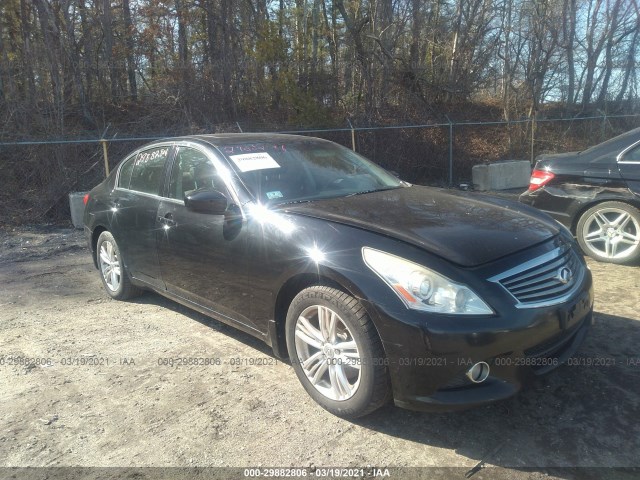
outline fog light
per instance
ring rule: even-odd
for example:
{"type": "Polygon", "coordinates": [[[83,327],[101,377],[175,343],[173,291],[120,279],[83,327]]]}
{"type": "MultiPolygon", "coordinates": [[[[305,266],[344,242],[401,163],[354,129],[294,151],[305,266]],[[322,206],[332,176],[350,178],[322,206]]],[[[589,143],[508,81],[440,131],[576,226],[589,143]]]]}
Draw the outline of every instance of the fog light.
{"type": "Polygon", "coordinates": [[[488,378],[490,371],[489,365],[485,362],[482,361],[475,364],[466,372],[466,376],[474,383],[480,383],[484,381],[488,378]]]}

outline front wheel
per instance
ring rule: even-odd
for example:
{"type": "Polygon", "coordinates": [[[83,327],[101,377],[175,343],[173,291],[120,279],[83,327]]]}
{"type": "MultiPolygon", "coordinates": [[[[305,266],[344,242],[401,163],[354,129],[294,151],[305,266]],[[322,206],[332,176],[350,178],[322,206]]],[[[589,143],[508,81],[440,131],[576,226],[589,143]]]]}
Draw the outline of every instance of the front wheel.
{"type": "Polygon", "coordinates": [[[640,210],[628,204],[620,202],[603,202],[587,210],[580,218],[577,225],[576,234],[579,243],[584,252],[593,258],[600,261],[621,264],[637,262],[640,258],[640,210]]]}
{"type": "Polygon", "coordinates": [[[286,333],[289,356],[295,371],[304,388],[318,404],[333,414],[346,418],[357,418],[372,412],[386,403],[391,397],[388,369],[381,342],[375,327],[358,301],[344,292],[326,286],[314,286],[301,291],[291,303],[286,320],[286,333]]]}
{"type": "Polygon", "coordinates": [[[105,231],[100,234],[96,245],[98,265],[101,275],[103,285],[107,293],[113,298],[119,300],[124,300],[132,298],[141,294],[142,290],[132,284],[129,276],[124,264],[120,250],[112,234],[107,231],[105,231]]]}

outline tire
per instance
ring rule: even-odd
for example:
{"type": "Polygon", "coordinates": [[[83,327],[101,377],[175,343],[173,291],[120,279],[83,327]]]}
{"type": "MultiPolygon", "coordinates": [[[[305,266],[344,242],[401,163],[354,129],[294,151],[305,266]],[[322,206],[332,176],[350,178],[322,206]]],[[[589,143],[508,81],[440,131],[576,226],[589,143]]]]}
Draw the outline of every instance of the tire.
{"type": "Polygon", "coordinates": [[[599,261],[620,264],[631,264],[640,261],[640,210],[628,204],[620,202],[604,202],[594,206],[583,213],[578,222],[576,230],[576,237],[584,253],[599,261]]]}
{"type": "Polygon", "coordinates": [[[355,418],[367,415],[387,403],[391,398],[390,380],[386,360],[380,339],[374,326],[361,304],[354,298],[339,290],[324,286],[314,286],[301,291],[293,300],[289,308],[286,321],[286,334],[288,353],[297,376],[308,394],[322,407],[333,414],[345,418],[355,418]]]}
{"type": "Polygon", "coordinates": [[[126,300],[137,296],[141,294],[142,290],[131,283],[131,280],[125,266],[118,246],[112,234],[107,231],[103,231],[99,237],[96,246],[97,261],[103,285],[107,293],[113,298],[119,300],[126,300]]]}

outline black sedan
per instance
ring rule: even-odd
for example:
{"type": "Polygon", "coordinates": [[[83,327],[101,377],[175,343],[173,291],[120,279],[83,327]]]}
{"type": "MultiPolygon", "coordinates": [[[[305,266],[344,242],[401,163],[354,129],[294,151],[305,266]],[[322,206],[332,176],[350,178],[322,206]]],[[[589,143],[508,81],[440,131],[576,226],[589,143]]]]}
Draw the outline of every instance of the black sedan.
{"type": "Polygon", "coordinates": [[[344,418],[365,415],[393,399],[398,406],[416,409],[454,409],[499,400],[515,394],[526,381],[555,368],[577,349],[592,321],[593,295],[591,275],[570,232],[543,213],[515,202],[406,184],[347,148],[320,139],[282,135],[234,134],[184,137],[155,142],[131,153],[105,181],[88,193],[84,219],[86,236],[107,293],[115,299],[128,299],[147,288],[264,340],[279,358],[288,357],[305,390],[325,409],[344,418]]]}
{"type": "Polygon", "coordinates": [[[529,189],[521,195],[520,201],[538,208],[550,214],[574,233],[583,251],[596,260],[615,263],[637,263],[640,259],[640,127],[581,152],[539,156],[532,174],[529,189]]]}

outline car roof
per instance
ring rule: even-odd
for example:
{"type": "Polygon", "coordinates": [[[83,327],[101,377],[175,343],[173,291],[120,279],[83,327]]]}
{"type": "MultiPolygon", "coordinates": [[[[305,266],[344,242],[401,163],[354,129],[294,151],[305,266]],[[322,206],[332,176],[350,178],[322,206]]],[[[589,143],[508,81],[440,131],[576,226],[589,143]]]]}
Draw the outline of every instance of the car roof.
{"type": "Polygon", "coordinates": [[[327,142],[327,141],[319,138],[301,135],[269,133],[223,133],[219,134],[213,134],[193,135],[164,139],[161,141],[177,141],[184,140],[205,142],[211,145],[216,146],[234,145],[240,143],[286,142],[290,143],[304,141],[327,142]]]}
{"type": "Polygon", "coordinates": [[[640,140],[640,127],[635,129],[634,129],[595,145],[582,152],[582,154],[586,154],[588,155],[593,153],[598,154],[605,152],[619,152],[632,144],[640,140]]]}

